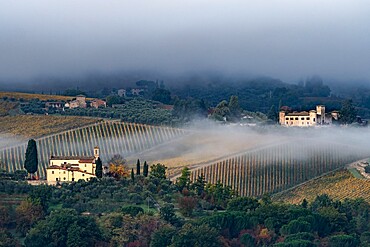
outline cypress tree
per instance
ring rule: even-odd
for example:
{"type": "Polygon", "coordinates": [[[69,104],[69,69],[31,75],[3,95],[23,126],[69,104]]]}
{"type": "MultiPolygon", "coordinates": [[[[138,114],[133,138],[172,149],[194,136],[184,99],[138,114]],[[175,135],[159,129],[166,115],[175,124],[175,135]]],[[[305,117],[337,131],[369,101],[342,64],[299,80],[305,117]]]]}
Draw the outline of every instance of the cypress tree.
{"type": "Polygon", "coordinates": [[[98,178],[102,178],[103,173],[102,162],[99,156],[98,159],[96,161],[96,167],[95,174],[97,177],[98,178]]]}
{"type": "Polygon", "coordinates": [[[146,161],[144,162],[143,173],[144,177],[147,177],[148,175],[148,167],[149,169],[147,162],[146,161]]]}
{"type": "Polygon", "coordinates": [[[36,171],[37,173],[38,163],[38,159],[36,142],[34,139],[30,139],[28,142],[27,148],[26,150],[24,167],[27,171],[30,174],[34,174],[36,171]]]}
{"type": "Polygon", "coordinates": [[[132,167],[131,174],[131,179],[133,183],[134,181],[134,175],[135,177],[134,173],[134,169],[132,167]]]}
{"type": "Polygon", "coordinates": [[[136,167],[137,165],[136,171],[137,169],[136,174],[136,175],[140,175],[140,161],[138,158],[137,163],[137,164],[136,167]]]}

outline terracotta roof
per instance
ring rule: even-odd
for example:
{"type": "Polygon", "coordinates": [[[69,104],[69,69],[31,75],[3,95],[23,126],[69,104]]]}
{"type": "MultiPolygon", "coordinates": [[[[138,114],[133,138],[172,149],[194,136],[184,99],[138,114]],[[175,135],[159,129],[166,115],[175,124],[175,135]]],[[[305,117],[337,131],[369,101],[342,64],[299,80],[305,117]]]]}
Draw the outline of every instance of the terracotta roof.
{"type": "Polygon", "coordinates": [[[91,160],[95,158],[94,156],[51,156],[50,160],[91,160]]]}
{"type": "Polygon", "coordinates": [[[79,163],[92,163],[93,162],[95,158],[91,158],[93,159],[90,158],[88,159],[81,159],[80,158],[79,163]]]}
{"type": "Polygon", "coordinates": [[[304,111],[302,112],[297,112],[289,113],[285,116],[309,116],[309,113],[304,111]]]}

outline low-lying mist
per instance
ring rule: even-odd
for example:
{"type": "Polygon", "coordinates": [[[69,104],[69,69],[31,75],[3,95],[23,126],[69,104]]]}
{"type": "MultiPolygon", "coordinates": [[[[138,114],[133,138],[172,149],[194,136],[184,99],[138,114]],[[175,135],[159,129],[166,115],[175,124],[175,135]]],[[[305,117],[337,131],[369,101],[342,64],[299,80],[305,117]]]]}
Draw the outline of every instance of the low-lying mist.
{"type": "Polygon", "coordinates": [[[188,166],[215,161],[254,150],[263,149],[278,145],[285,145],[290,148],[282,149],[281,156],[287,155],[287,152],[294,152],[294,147],[303,147],[303,150],[308,150],[294,153],[295,159],[307,159],[310,154],[309,151],[312,147],[318,148],[324,152],[333,148],[340,154],[344,155],[349,155],[353,152],[362,156],[370,156],[370,128],[360,128],[328,126],[304,128],[291,128],[276,126],[258,126],[220,125],[210,121],[196,121],[188,127],[189,134],[167,143],[163,144],[142,152],[127,157],[129,164],[135,164],[136,159],[145,160],[151,163],[162,163],[169,167],[188,166]]]}

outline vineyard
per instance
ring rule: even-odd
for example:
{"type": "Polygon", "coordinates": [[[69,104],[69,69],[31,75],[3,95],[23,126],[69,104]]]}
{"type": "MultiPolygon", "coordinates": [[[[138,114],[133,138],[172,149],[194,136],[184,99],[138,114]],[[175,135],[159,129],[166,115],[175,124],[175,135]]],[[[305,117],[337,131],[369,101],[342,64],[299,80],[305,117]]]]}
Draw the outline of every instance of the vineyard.
{"type": "Polygon", "coordinates": [[[273,197],[275,200],[287,202],[296,204],[300,203],[305,199],[310,202],[314,200],[317,195],[328,194],[332,198],[337,200],[352,199],[362,197],[368,202],[370,202],[370,180],[356,178],[347,170],[341,170],[336,172],[329,174],[314,180],[310,181],[291,190],[280,193],[273,197]]]}
{"type": "MultiPolygon", "coordinates": [[[[180,136],[187,132],[183,130],[173,128],[152,126],[137,124],[108,121],[105,121],[74,129],[36,139],[38,149],[39,163],[38,176],[44,177],[48,161],[51,155],[63,156],[78,155],[92,155],[93,146],[99,146],[101,150],[101,157],[104,162],[115,154],[125,155],[135,153],[152,147],[180,136]]],[[[26,149],[26,143],[22,144],[0,150],[0,159],[4,168],[8,171],[13,172],[16,170],[23,169],[25,149],[26,149]]]]}
{"type": "MultiPolygon", "coordinates": [[[[223,159],[216,162],[206,163],[191,166],[191,179],[194,181],[199,175],[204,175],[206,180],[211,183],[215,183],[219,181],[225,185],[229,185],[241,195],[246,196],[260,196],[266,193],[274,193],[285,190],[299,184],[324,174],[343,167],[347,164],[370,155],[366,150],[362,151],[353,147],[336,144],[327,143],[326,145],[309,145],[297,143],[293,144],[280,144],[248,151],[242,154],[223,159]]],[[[171,174],[173,180],[177,177],[179,170],[177,173],[171,174]]]]}
{"type": "Polygon", "coordinates": [[[65,116],[25,115],[19,115],[15,116],[6,116],[0,118],[0,133],[7,135],[15,136],[20,139],[23,140],[40,137],[51,134],[57,133],[71,129],[80,127],[95,123],[102,120],[96,118],[92,118],[75,116],[71,116],[65,117],[65,116]]]}

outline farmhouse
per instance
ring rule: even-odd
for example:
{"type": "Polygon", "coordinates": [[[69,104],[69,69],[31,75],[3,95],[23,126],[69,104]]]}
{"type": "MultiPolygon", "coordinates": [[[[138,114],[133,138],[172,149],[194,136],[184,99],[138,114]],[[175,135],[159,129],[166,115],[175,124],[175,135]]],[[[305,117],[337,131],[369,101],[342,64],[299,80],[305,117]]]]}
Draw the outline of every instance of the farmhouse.
{"type": "Polygon", "coordinates": [[[65,107],[68,108],[72,109],[75,108],[86,108],[87,106],[86,100],[86,96],[82,95],[77,95],[75,100],[73,100],[65,104],[65,107]]]}
{"type": "Polygon", "coordinates": [[[103,108],[107,107],[106,102],[106,101],[98,99],[93,99],[95,100],[91,101],[90,106],[97,109],[97,108],[101,107],[105,107],[103,108]]]}
{"type": "Polygon", "coordinates": [[[68,182],[77,181],[81,179],[88,181],[92,178],[96,177],[95,172],[96,167],[95,162],[99,156],[99,147],[94,147],[94,156],[52,156],[49,160],[49,167],[47,167],[47,180],[49,184],[60,182],[68,182]]]}
{"type": "Polygon", "coordinates": [[[332,124],[333,119],[338,121],[338,112],[334,111],[330,113],[326,113],[325,110],[325,106],[321,105],[317,105],[319,106],[316,106],[316,110],[311,110],[308,112],[305,111],[301,112],[294,112],[290,113],[286,111],[283,110],[279,112],[279,123],[283,126],[293,126],[306,127],[320,125],[328,125],[332,124]]]}
{"type": "Polygon", "coordinates": [[[49,110],[51,108],[58,109],[62,109],[64,107],[64,103],[62,102],[46,102],[45,105],[46,110],[49,110]]]}

